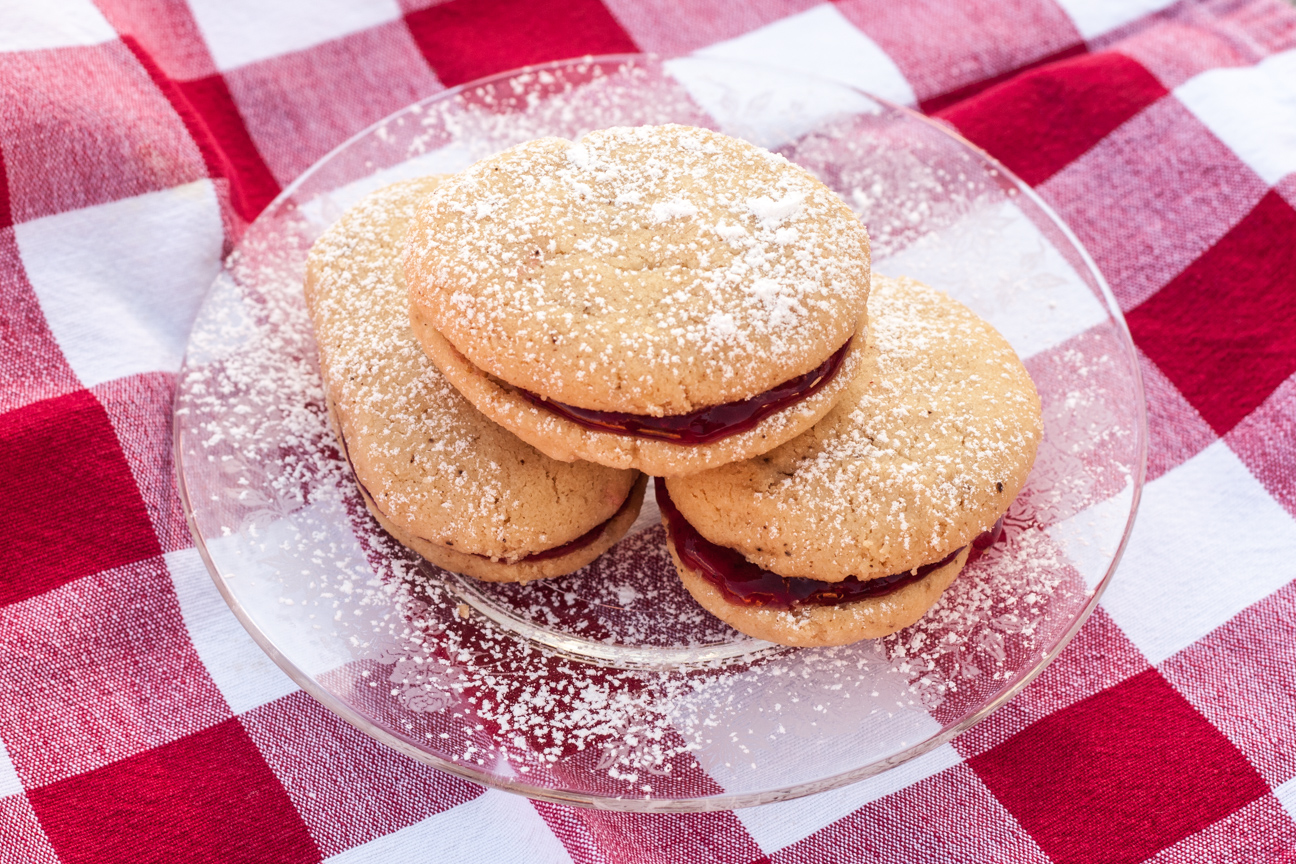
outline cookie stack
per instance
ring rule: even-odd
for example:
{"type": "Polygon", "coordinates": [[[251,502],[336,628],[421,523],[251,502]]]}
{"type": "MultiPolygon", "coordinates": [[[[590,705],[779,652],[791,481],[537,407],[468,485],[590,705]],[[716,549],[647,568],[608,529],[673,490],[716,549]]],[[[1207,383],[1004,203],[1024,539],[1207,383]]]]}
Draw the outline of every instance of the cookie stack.
{"type": "Polygon", "coordinates": [[[793,645],[841,644],[891,632],[917,620],[961,570],[973,540],[996,523],[1025,481],[1040,437],[1039,401],[1024,369],[1002,337],[954,300],[911,281],[871,277],[867,231],[843,201],[808,172],[760,148],[707,130],[669,126],[605,129],[573,142],[548,137],[514,147],[451,177],[412,181],[374,193],[329,230],[311,252],[305,292],[317,328],[328,406],[367,505],[389,533],[440,566],[486,579],[521,581],[572,572],[612,545],[635,519],[647,474],[654,475],[671,551],[685,586],[703,606],[744,633],[793,645]]]}

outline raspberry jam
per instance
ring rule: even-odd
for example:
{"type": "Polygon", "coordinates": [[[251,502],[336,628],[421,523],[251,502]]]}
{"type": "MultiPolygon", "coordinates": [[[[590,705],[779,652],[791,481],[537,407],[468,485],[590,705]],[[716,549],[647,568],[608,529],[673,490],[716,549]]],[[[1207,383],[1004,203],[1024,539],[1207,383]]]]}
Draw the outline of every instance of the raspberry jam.
{"type": "Polygon", "coordinates": [[[616,513],[584,534],[562,545],[527,555],[515,563],[539,561],[560,557],[592,544],[599,538],[610,523],[624,513],[634,496],[634,489],[629,493],[616,513]]]}
{"type": "MultiPolygon", "coordinates": [[[[712,543],[704,538],[682,516],[671,500],[663,479],[657,478],[655,486],[657,501],[666,522],[670,538],[681,561],[690,569],[701,574],[730,603],[741,606],[789,609],[806,606],[828,606],[882,596],[918,581],[954,560],[963,549],[958,548],[941,560],[901,573],[862,581],[852,576],[840,582],[825,582],[806,578],[782,577],[751,562],[735,550],[712,543]]],[[[990,531],[985,532],[973,541],[968,563],[1002,536],[1001,518],[990,531]]]]}
{"type": "Polygon", "coordinates": [[[849,340],[817,368],[746,400],[703,408],[687,414],[658,417],[621,412],[607,412],[580,408],[549,400],[519,388],[515,391],[530,403],[588,429],[635,437],[662,440],[683,445],[708,444],[752,429],[767,417],[817,392],[833,378],[838,371],[851,343],[849,340]]]}

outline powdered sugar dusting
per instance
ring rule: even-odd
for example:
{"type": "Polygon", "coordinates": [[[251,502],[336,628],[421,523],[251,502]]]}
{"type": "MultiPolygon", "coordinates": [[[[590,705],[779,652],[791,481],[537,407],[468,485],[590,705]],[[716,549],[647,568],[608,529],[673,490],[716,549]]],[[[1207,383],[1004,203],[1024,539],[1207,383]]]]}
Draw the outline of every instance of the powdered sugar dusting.
{"type": "Polygon", "coordinates": [[[778,156],[706,130],[669,126],[613,128],[590,133],[575,143],[547,138],[521,145],[463,171],[430,198],[414,234],[408,262],[413,297],[441,333],[476,365],[507,382],[562,402],[589,408],[671,415],[746,398],[817,366],[852,335],[868,289],[868,241],[863,227],[842,201],[810,175],[778,156]],[[504,196],[510,204],[478,220],[481,203],[504,196]],[[734,329],[712,327],[716,311],[726,312],[734,329]]]}
{"type": "Polygon", "coordinates": [[[762,228],[777,228],[784,222],[797,216],[806,202],[806,195],[801,192],[787,192],[778,200],[774,200],[767,196],[762,196],[746,200],[746,205],[759,222],[762,228]]]}
{"type": "Polygon", "coordinates": [[[327,393],[347,438],[347,454],[371,498],[386,517],[418,538],[464,553],[511,560],[573,540],[612,516],[629,491],[633,475],[587,463],[564,463],[549,458],[495,427],[448,383],[426,357],[410,331],[407,293],[400,267],[407,230],[419,202],[438,184],[434,178],[389,186],[358,203],[311,248],[307,297],[318,329],[321,363],[327,393]]]}
{"type": "MultiPolygon", "coordinates": [[[[967,570],[921,623],[885,640],[836,649],[749,651],[724,660],[655,668],[554,650],[488,618],[457,590],[458,581],[420,563],[379,530],[366,514],[328,427],[314,345],[300,290],[307,248],[322,229],[291,203],[271,208],[249,232],[200,315],[179,385],[177,463],[201,543],[250,624],[329,706],[373,724],[386,739],[490,784],[518,784],[530,794],[640,809],[676,806],[723,792],[726,804],[768,800],[794,785],[825,789],[936,744],[962,721],[1034,670],[1093,601],[1031,514],[1075,509],[1052,499],[1054,481],[1078,469],[1061,460],[1029,485],[1009,515],[1008,539],[967,570]]],[[[446,140],[482,156],[506,144],[550,133],[576,139],[584,129],[630,122],[699,121],[657,90],[636,105],[637,81],[662,79],[638,67],[589,98],[586,84],[566,89],[558,69],[492,84],[492,92],[456,94],[386,127],[389,134],[354,145],[363,156],[381,145],[402,158],[446,140]]],[[[604,629],[590,644],[704,651],[738,637],[700,618],[678,628],[652,611],[673,608],[664,588],[643,581],[660,563],[659,529],[630,538],[592,568],[544,586],[563,595],[547,605],[520,589],[511,609],[563,637],[604,629]]],[[[351,152],[332,164],[349,172],[319,174],[297,190],[297,201],[312,202],[370,170],[351,152]]],[[[722,338],[726,328],[708,312],[705,325],[722,338]]],[[[510,601],[503,590],[487,598],[503,608],[510,601]]],[[[1091,475],[1103,472],[1102,461],[1083,466],[1091,475]]]]}
{"type": "MultiPolygon", "coordinates": [[[[681,218],[690,218],[697,215],[699,211],[697,206],[682,198],[675,198],[670,200],[653,204],[651,208],[651,221],[655,224],[681,218]]],[[[616,201],[626,204],[638,203],[642,198],[642,193],[637,190],[616,193],[616,201]]]]}
{"type": "Polygon", "coordinates": [[[933,289],[910,280],[874,276],[868,332],[876,353],[839,403],[808,435],[797,438],[751,462],[728,465],[702,475],[672,479],[670,488],[684,515],[712,541],[741,550],[749,559],[781,575],[835,581],[851,576],[870,578],[901,572],[941,559],[989,528],[1021,489],[1042,436],[1038,398],[1028,373],[1006,342],[968,310],[933,289]],[[713,501],[722,501],[744,518],[727,517],[713,501]]]}

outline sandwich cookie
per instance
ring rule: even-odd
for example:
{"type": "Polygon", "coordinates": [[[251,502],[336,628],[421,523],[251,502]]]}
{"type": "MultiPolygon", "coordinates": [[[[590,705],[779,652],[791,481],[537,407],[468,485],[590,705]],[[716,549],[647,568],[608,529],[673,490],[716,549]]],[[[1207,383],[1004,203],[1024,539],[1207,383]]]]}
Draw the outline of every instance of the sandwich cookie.
{"type": "Polygon", "coordinates": [[[480,162],[444,183],[420,208],[406,260],[413,332],[445,377],[485,414],[555,459],[590,461],[662,475],[691,473],[764,452],[804,431],[831,408],[860,367],[869,279],[869,245],[865,227],[841,199],[809,173],[774,154],[734,138],[688,126],[601,129],[575,143],[553,137],[531,141],[480,162]]]}
{"type": "Polygon", "coordinates": [[[836,406],[809,431],[758,458],[658,483],[658,499],[676,567],[687,589],[708,611],[750,636],[795,646],[837,645],[890,634],[919,620],[957,576],[975,549],[994,541],[997,524],[1026,481],[1043,433],[1039,399],[1028,373],[1006,340],[984,321],[945,294],[905,278],[872,277],[869,351],[865,367],[836,406]]]}
{"type": "Polygon", "coordinates": [[[587,564],[617,541],[636,519],[646,481],[637,472],[551,459],[488,420],[449,385],[427,358],[410,332],[402,260],[409,227],[418,205],[444,178],[432,177],[392,185],[367,197],[332,226],[310,250],[304,291],[316,331],[328,411],[369,511],[394,538],[440,567],[490,581],[525,581],[569,573],[587,564]]]}

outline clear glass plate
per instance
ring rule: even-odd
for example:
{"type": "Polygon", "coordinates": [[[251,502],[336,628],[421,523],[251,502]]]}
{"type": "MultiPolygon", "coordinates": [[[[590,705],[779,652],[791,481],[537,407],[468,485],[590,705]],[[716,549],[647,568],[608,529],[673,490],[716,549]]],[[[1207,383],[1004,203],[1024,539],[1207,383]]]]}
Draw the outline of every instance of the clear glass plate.
{"type": "Polygon", "coordinates": [[[418,760],[488,785],[569,804],[651,812],[732,808],[812,794],[875,774],[937,747],[1002,704],[1054,658],[1090,613],[1115,569],[1137,507],[1145,464],[1146,420],[1136,356],[1115,301],[1089,258],[1057,216],[1001,166],[937,123],[848,87],[788,71],[714,60],[618,56],[570,61],[509,73],[439,94],[390,117],[341,146],[292,184],[248,230],[207,297],[190,340],[176,402],[175,443],[181,492],[197,545],[229,605],[259,644],[301,687],[354,726],[418,760]],[[304,262],[312,241],[351,204],[388,181],[458,169],[515,143],[549,134],[572,138],[594,128],[669,122],[712,127],[779,151],[814,172],[854,207],[870,228],[877,272],[913,276],[949,292],[999,327],[1025,359],[1044,401],[1045,438],[1028,485],[1008,513],[1006,539],[966,570],[922,622],[891,637],[833,649],[787,649],[739,635],[694,605],[674,575],[651,494],[630,536],[576,575],[523,587],[480,583],[427,565],[388,538],[367,515],[327,424],[312,333],[300,291],[304,262]]]}

